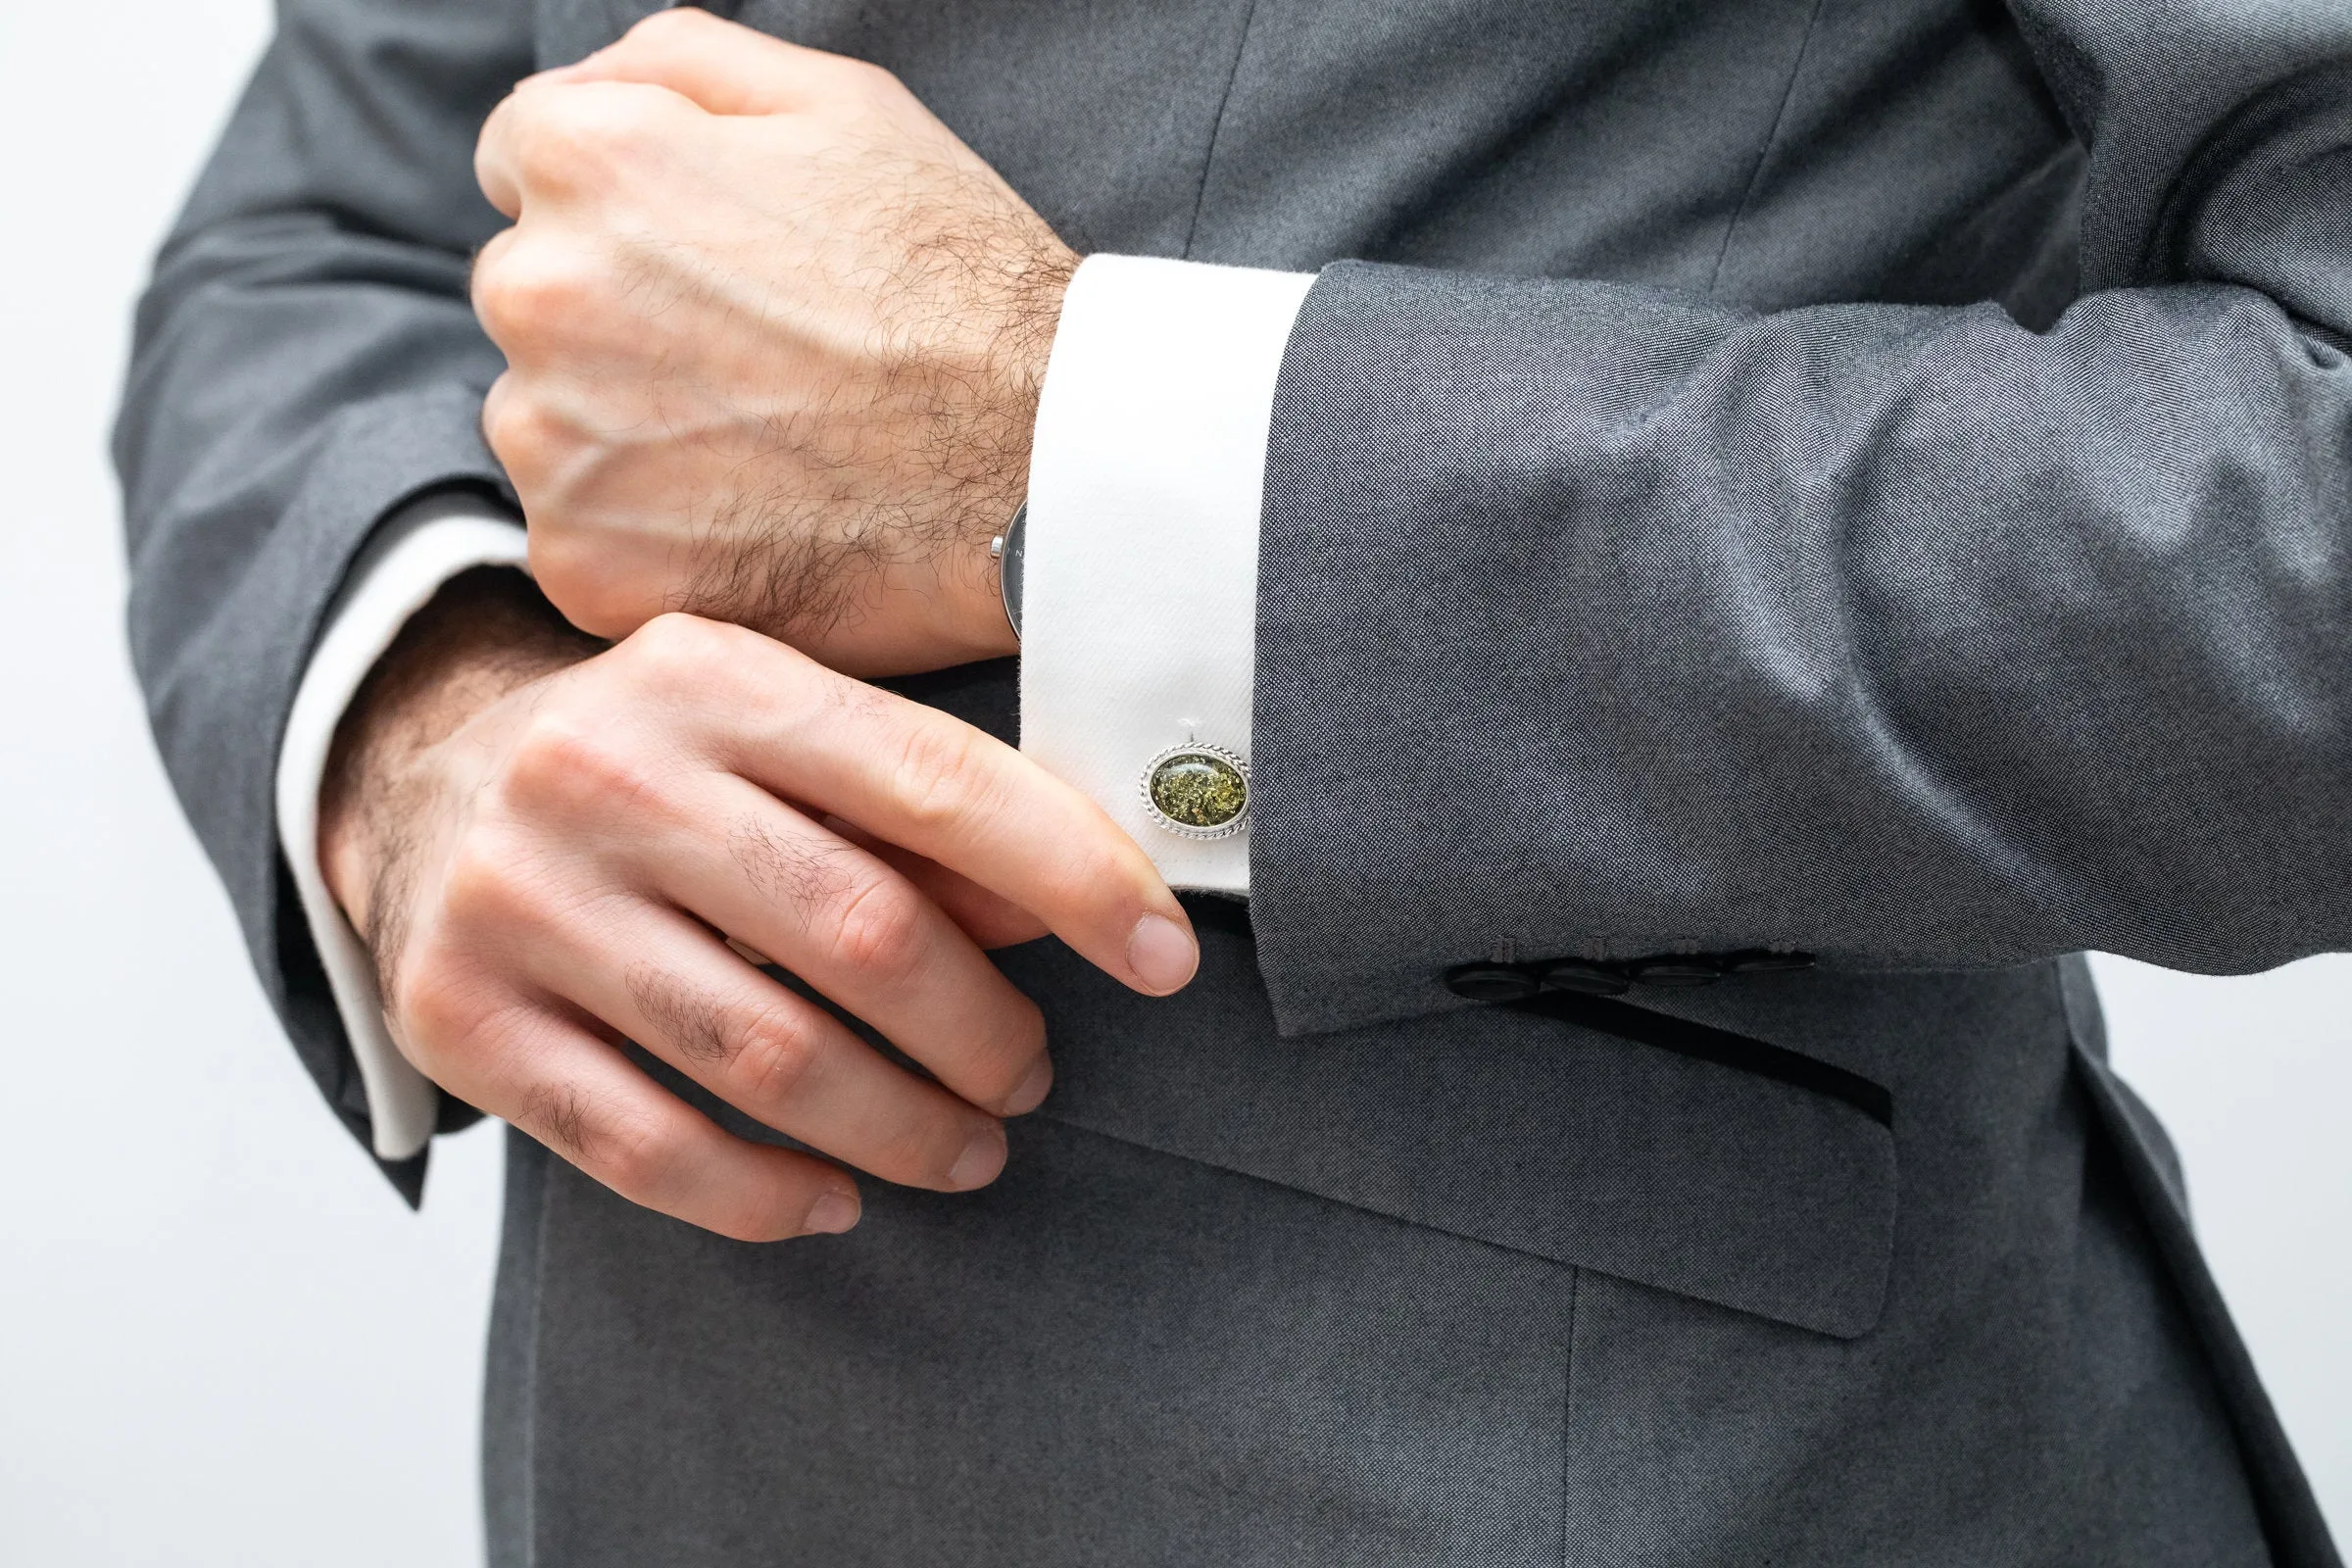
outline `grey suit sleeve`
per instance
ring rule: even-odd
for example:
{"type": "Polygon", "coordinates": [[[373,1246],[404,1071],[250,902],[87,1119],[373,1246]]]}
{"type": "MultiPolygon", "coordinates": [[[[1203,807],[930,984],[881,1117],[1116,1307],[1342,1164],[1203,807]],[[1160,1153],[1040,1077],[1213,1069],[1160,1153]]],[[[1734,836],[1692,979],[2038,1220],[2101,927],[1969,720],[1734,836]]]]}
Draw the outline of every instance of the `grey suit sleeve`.
{"type": "MultiPolygon", "coordinates": [[[[276,35],[161,256],[138,315],[132,366],[114,445],[124,495],[133,658],[165,762],[189,816],[226,884],[262,980],[306,1065],[347,1126],[366,1137],[366,1102],[276,844],[270,787],[283,722],[325,608],[370,527],[406,498],[438,486],[505,482],[476,431],[480,397],[503,364],[474,323],[465,296],[468,254],[502,222],[471,186],[470,148],[483,117],[532,62],[526,0],[282,0],[276,35]]],[[[413,1160],[392,1172],[413,1195],[422,1169],[413,1160]]]]}
{"type": "Polygon", "coordinates": [[[1833,305],[1765,316],[1643,288],[1340,265],[1321,275],[1295,330],[1275,401],[1261,541],[1251,878],[1261,963],[1287,1029],[1330,1028],[1450,1006],[1439,975],[1463,959],[1782,948],[1859,967],[1992,965],[2097,948],[2181,968],[2232,973],[2352,944],[2352,8],[2204,0],[2031,0],[2017,9],[2034,51],[2090,153],[2082,241],[2087,293],[2047,332],[2027,332],[1998,310],[1833,305]]]}

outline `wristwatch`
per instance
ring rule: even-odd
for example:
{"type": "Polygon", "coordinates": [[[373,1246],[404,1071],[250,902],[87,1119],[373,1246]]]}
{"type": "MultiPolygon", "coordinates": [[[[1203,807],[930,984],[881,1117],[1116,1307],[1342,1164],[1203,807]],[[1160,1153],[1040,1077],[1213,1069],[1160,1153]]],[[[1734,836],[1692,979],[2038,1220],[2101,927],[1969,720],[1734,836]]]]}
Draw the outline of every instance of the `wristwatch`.
{"type": "Polygon", "coordinates": [[[1025,500],[1016,510],[1003,534],[993,537],[990,543],[990,556],[999,563],[1002,602],[1007,621],[1017,641],[1021,634],[1022,589],[1025,535],[1026,506],[1025,500]]]}

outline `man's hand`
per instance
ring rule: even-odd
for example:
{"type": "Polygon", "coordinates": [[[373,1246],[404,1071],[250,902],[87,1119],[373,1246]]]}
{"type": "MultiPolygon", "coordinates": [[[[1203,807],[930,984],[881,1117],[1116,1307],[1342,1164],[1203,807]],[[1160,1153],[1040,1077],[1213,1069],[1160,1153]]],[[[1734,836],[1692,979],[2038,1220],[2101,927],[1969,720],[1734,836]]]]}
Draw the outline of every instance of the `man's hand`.
{"type": "Polygon", "coordinates": [[[859,1210],[854,1182],[825,1159],[734,1138],[650,1080],[615,1048],[627,1038],[753,1117],[825,1153],[900,1184],[961,1191],[993,1181],[1005,1159],[1002,1118],[1034,1108],[1052,1079],[1039,1010],[989,962],[981,948],[1053,932],[1118,980],[1152,995],[1181,988],[1198,960],[1187,918],[1141,851],[1091,803],[996,740],[947,715],[842,676],[757,633],[685,615],[661,616],[606,652],[562,625],[516,572],[482,571],[458,579],[407,628],[344,721],[322,797],[321,858],[331,888],[374,951],[394,1039],[418,1069],[466,1102],[514,1123],[630,1200],[747,1241],[849,1228],[859,1210]],[[729,940],[773,958],[923,1065],[936,1082],[895,1066],[826,1011],[756,969],[729,940]]]}
{"type": "Polygon", "coordinates": [[[783,638],[834,667],[863,674],[905,673],[1013,653],[986,545],[1023,499],[1037,394],[1074,256],[1003,180],[882,69],[788,44],[693,9],[661,12],[589,60],[528,79],[490,117],[477,147],[477,174],[491,201],[517,222],[485,246],[474,269],[473,305],[512,367],[490,392],[483,428],[524,502],[534,574],[554,603],[584,629],[619,637],[667,609],[738,622],[783,638]]]}

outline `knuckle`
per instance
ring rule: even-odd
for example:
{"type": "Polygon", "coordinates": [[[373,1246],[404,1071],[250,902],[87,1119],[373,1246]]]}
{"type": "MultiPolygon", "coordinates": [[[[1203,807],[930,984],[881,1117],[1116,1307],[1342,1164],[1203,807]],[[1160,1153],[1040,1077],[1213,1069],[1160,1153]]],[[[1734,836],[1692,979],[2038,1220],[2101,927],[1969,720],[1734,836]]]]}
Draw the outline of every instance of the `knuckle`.
{"type": "Polygon", "coordinates": [[[841,908],[835,941],[838,957],[847,968],[867,977],[886,981],[908,976],[919,967],[925,949],[925,927],[917,895],[889,878],[873,877],[850,895],[841,908]]]}
{"type": "Polygon", "coordinates": [[[452,851],[442,873],[440,898],[443,913],[456,932],[466,934],[512,928],[528,920],[534,911],[516,860],[494,836],[472,831],[452,851]]]}
{"type": "Polygon", "coordinates": [[[574,1163],[582,1162],[589,1154],[588,1112],[585,1099],[575,1086],[561,1082],[547,1082],[530,1087],[511,1119],[531,1135],[574,1163]]]}
{"type": "Polygon", "coordinates": [[[523,233],[518,224],[510,224],[485,240],[475,252],[467,269],[467,292],[469,300],[478,301],[485,283],[493,282],[511,260],[515,248],[523,241],[523,233]]]}
{"type": "Polygon", "coordinates": [[[476,315],[494,338],[525,354],[601,308],[606,293],[599,270],[560,246],[514,244],[476,266],[472,280],[472,301],[476,315]]]}
{"type": "Polygon", "coordinates": [[[660,776],[640,750],[609,729],[585,726],[563,713],[543,711],[533,715],[514,745],[503,775],[504,802],[520,815],[568,817],[584,812],[605,814],[622,803],[636,804],[659,795],[660,776]]]}
{"type": "Polygon", "coordinates": [[[728,855],[747,879],[777,905],[806,918],[808,908],[846,899],[855,888],[859,857],[847,845],[828,835],[787,835],[763,819],[746,816],[730,827],[727,837],[728,855]]]}
{"type": "Polygon", "coordinates": [[[611,94],[572,87],[533,94],[525,101],[515,129],[515,157],[528,181],[546,188],[576,187],[595,182],[617,151],[634,135],[641,116],[615,107],[611,94]]]}
{"type": "Polygon", "coordinates": [[[675,611],[653,618],[631,640],[631,647],[649,668],[690,676],[699,676],[706,666],[722,657],[727,639],[723,626],[699,616],[675,611]]]}
{"type": "Polygon", "coordinates": [[[838,67],[847,82],[861,95],[873,99],[885,99],[904,94],[906,90],[900,78],[888,69],[874,62],[844,57],[838,67]]]}
{"type": "Polygon", "coordinates": [[[503,1004],[489,999],[484,986],[465,975],[457,964],[430,958],[403,969],[396,978],[393,996],[386,998],[388,1014],[398,1022],[405,1044],[420,1067],[429,1072],[459,1063],[479,1063],[492,1055],[519,1004],[511,998],[503,1004]]]}
{"type": "Polygon", "coordinates": [[[572,1127],[578,1158],[613,1190],[640,1202],[651,1202],[668,1190],[682,1157],[677,1142],[658,1122],[629,1116],[605,1125],[591,1125],[583,1118],[572,1127]]]}
{"type": "Polygon", "coordinates": [[[990,792],[979,733],[956,723],[915,722],[903,737],[894,783],[902,808],[919,827],[936,830],[955,826],[986,808],[990,792]]]}
{"type": "Polygon", "coordinates": [[[476,1022],[475,1009],[465,1003],[440,954],[428,947],[424,952],[410,955],[397,972],[391,992],[383,998],[386,1009],[420,1046],[438,1053],[446,1053],[471,1036],[476,1022]]]}
{"type": "Polygon", "coordinates": [[[633,24],[623,36],[623,46],[630,42],[667,43],[700,37],[718,28],[718,19],[695,7],[677,7],[651,14],[633,24]]]}
{"type": "Polygon", "coordinates": [[[733,642],[727,627],[702,617],[678,612],[656,614],[632,632],[622,647],[633,677],[661,695],[705,692],[727,670],[733,642]]]}
{"type": "MultiPolygon", "coordinates": [[[[572,624],[598,637],[620,637],[635,629],[654,607],[646,602],[643,586],[614,569],[608,551],[598,549],[596,541],[565,525],[561,509],[545,509],[529,530],[527,549],[532,577],[544,595],[572,624]]],[[[532,489],[509,462],[509,471],[527,498],[532,489]]]]}
{"type": "MultiPolygon", "coordinates": [[[[599,591],[595,552],[576,537],[560,515],[534,518],[526,539],[528,568],[533,581],[553,604],[569,616],[573,600],[599,591]]],[[[498,442],[492,439],[493,450],[498,451],[498,442]]],[[[511,477],[514,466],[508,463],[511,477]]]]}
{"type": "Polygon", "coordinates": [[[533,480],[558,468],[571,436],[567,427],[543,401],[526,388],[509,381],[499,397],[485,404],[481,426],[485,441],[518,484],[533,480]]]}
{"type": "Polygon", "coordinates": [[[755,1104],[771,1107],[791,1102],[807,1084],[820,1061],[821,1048],[812,1031],[780,1007],[760,1008],[740,1024],[729,1065],[731,1083],[755,1104]]]}

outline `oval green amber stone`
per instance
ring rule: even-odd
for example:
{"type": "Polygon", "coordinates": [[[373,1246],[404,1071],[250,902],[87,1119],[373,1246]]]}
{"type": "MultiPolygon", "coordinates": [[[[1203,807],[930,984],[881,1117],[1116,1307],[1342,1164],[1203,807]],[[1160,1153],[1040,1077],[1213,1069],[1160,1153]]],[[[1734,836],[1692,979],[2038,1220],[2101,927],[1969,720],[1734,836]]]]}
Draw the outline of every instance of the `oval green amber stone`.
{"type": "Polygon", "coordinates": [[[1212,828],[1227,825],[1243,814],[1248,803],[1248,783],[1242,772],[1226,760],[1211,753],[1187,751],[1163,759],[1153,769],[1148,782],[1152,805],[1170,820],[1193,828],[1212,828]]]}

